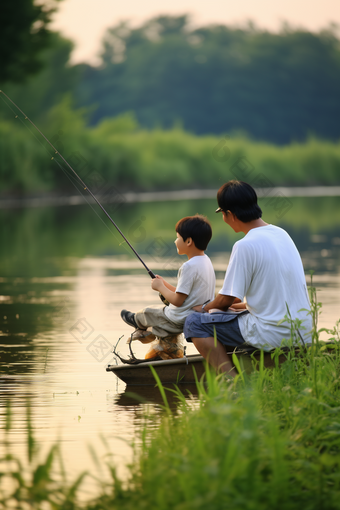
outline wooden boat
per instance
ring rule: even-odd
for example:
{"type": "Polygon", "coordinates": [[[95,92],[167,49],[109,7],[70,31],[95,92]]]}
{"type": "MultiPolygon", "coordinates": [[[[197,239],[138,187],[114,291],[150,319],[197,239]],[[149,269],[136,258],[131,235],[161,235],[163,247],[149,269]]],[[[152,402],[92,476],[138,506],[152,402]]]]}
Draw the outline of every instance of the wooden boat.
{"type": "MultiPolygon", "coordinates": [[[[116,365],[110,364],[106,367],[106,371],[114,374],[128,385],[155,385],[156,381],[149,366],[153,366],[163,384],[195,384],[195,372],[199,381],[205,372],[205,368],[206,364],[204,358],[198,354],[196,355],[189,355],[179,359],[148,361],[136,364],[124,364],[116,365]]],[[[254,365],[253,360],[258,363],[260,362],[260,351],[251,347],[240,350],[234,350],[237,356],[242,370],[249,372],[252,370],[254,365]]],[[[264,352],[264,367],[268,368],[275,366],[275,361],[272,357],[271,352],[264,352]]],[[[278,359],[280,364],[286,361],[288,349],[282,349],[278,359]]],[[[227,352],[231,356],[234,352],[227,352]]],[[[295,348],[295,353],[299,350],[295,348]]]]}
{"type": "Polygon", "coordinates": [[[171,383],[190,384],[195,383],[193,367],[199,380],[205,372],[204,359],[201,355],[189,355],[182,358],[176,359],[152,361],[147,361],[142,363],[136,364],[107,365],[106,371],[113,373],[128,385],[155,385],[156,381],[149,366],[154,367],[162,383],[171,383]]]}

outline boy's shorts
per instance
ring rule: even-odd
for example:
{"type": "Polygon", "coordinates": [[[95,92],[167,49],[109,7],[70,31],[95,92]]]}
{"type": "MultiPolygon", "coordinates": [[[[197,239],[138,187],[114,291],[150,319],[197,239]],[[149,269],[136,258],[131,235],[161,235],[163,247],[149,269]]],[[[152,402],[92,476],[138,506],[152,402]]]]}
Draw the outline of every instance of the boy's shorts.
{"type": "MultiPolygon", "coordinates": [[[[201,338],[214,337],[214,332],[216,331],[217,340],[225,346],[234,347],[238,347],[245,343],[240,330],[238,320],[239,314],[234,314],[230,312],[206,313],[194,312],[186,318],[183,331],[187,342],[191,342],[191,338],[201,338]]],[[[243,313],[249,313],[247,310],[243,313]]]]}

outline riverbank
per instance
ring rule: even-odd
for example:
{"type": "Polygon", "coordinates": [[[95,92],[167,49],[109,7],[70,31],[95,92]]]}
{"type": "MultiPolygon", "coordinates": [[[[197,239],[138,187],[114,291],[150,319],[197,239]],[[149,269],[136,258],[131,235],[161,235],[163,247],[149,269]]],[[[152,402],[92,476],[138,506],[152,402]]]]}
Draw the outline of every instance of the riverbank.
{"type": "MultiPolygon", "coordinates": [[[[103,204],[153,202],[173,201],[211,199],[216,198],[216,189],[205,190],[197,189],[189,190],[167,191],[151,192],[142,192],[138,193],[130,192],[122,194],[113,194],[111,197],[106,194],[102,196],[98,195],[99,200],[103,204]]],[[[12,198],[0,198],[0,209],[26,208],[45,207],[73,206],[82,205],[87,202],[94,205],[95,201],[89,194],[84,194],[65,196],[45,195],[32,197],[12,198]]],[[[259,198],[267,198],[276,197],[281,198],[300,197],[335,197],[340,196],[340,186],[319,186],[309,187],[287,187],[255,188],[259,198]]]]}

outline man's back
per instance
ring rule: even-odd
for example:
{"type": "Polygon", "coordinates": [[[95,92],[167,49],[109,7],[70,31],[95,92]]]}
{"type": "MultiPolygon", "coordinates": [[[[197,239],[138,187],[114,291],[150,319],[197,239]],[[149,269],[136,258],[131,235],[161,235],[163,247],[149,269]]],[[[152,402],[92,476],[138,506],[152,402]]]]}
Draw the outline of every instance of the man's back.
{"type": "Polygon", "coordinates": [[[289,338],[290,334],[289,324],[285,323],[280,326],[276,325],[287,313],[287,304],[293,319],[298,318],[305,321],[306,331],[300,331],[304,334],[312,328],[311,318],[304,312],[300,312],[301,308],[309,309],[310,307],[301,258],[293,242],[287,233],[281,228],[271,225],[251,229],[244,238],[236,243],[233,249],[224,285],[220,294],[231,295],[242,299],[246,297],[248,309],[250,313],[239,318],[240,329],[246,341],[258,346],[268,345],[273,346],[279,346],[283,338],[289,338]]]}

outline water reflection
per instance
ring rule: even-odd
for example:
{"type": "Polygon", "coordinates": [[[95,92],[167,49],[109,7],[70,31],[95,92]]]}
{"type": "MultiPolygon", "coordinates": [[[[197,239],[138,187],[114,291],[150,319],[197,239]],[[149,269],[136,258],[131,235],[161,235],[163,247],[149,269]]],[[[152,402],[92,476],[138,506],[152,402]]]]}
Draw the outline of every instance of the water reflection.
{"type": "MultiPolygon", "coordinates": [[[[75,276],[72,258],[82,258],[90,256],[109,256],[113,255],[130,256],[131,251],[111,224],[106,221],[100,210],[93,211],[91,207],[85,206],[35,209],[0,210],[0,227],[1,231],[0,258],[2,275],[17,277],[30,276],[75,276]],[[98,220],[98,214],[103,221],[98,220]]],[[[148,255],[151,260],[155,262],[160,258],[172,259],[176,253],[173,249],[173,241],[175,237],[174,226],[181,217],[199,212],[206,215],[210,219],[213,229],[213,238],[208,249],[210,253],[230,251],[233,244],[240,236],[227,229],[220,216],[214,214],[216,207],[216,200],[122,204],[115,213],[114,218],[118,225],[127,236],[139,253],[148,255]],[[163,252],[155,248],[159,247],[162,242],[163,252]],[[135,227],[141,224],[137,234],[135,227]]],[[[291,208],[281,217],[268,200],[261,198],[260,203],[265,221],[278,225],[287,230],[296,243],[300,251],[305,252],[311,249],[324,250],[332,250],[340,247],[339,219],[340,211],[340,197],[317,197],[313,198],[290,198],[291,208]]]]}
{"type": "MultiPolygon", "coordinates": [[[[166,405],[160,392],[156,386],[143,386],[137,387],[133,385],[131,386],[127,386],[123,392],[117,394],[114,400],[114,405],[137,408],[137,407],[141,407],[145,404],[150,404],[157,405],[159,409],[165,409],[166,405]]],[[[181,400],[177,393],[177,388],[187,398],[193,401],[198,399],[198,391],[195,385],[189,384],[181,384],[177,386],[168,384],[166,394],[167,404],[174,413],[181,405],[181,400]]]]}
{"type": "MultiPolygon", "coordinates": [[[[122,334],[128,339],[129,329],[120,319],[120,309],[125,308],[136,310],[152,303],[158,303],[158,296],[151,290],[149,277],[138,260],[132,257],[126,246],[99,223],[91,211],[81,207],[75,208],[11,211],[0,211],[1,227],[0,262],[0,422],[3,426],[6,403],[11,400],[13,407],[14,434],[11,445],[15,453],[22,456],[25,449],[25,409],[27,398],[31,401],[34,422],[43,454],[56,439],[62,446],[63,456],[71,477],[93,464],[86,445],[91,442],[101,459],[108,451],[98,435],[103,434],[109,444],[120,474],[124,477],[126,464],[133,458],[128,443],[137,439],[141,426],[149,418],[151,426],[156,427],[163,412],[163,402],[158,388],[134,387],[128,388],[112,374],[105,371],[105,365],[111,361],[112,354],[103,347],[96,351],[90,347],[97,338],[104,339],[112,346],[122,334]]],[[[319,299],[324,304],[319,327],[331,327],[340,316],[340,239],[337,219],[340,214],[339,198],[293,200],[293,206],[279,222],[274,211],[263,209],[266,221],[278,224],[288,231],[301,251],[306,271],[315,270],[314,282],[319,290],[319,299]]],[[[214,213],[215,201],[177,203],[137,204],[119,211],[119,224],[126,232],[142,216],[144,230],[135,235],[136,247],[152,270],[164,275],[175,283],[176,268],[184,261],[176,253],[173,243],[175,222],[181,217],[198,211],[208,215],[213,225],[214,237],[208,252],[213,261],[217,277],[217,288],[221,288],[231,246],[240,237],[229,231],[214,213]]],[[[178,400],[173,393],[167,392],[169,403],[173,410],[178,409],[178,400]]],[[[136,356],[143,357],[148,347],[136,343],[136,356]]],[[[193,387],[186,398],[195,404],[198,398],[193,387]]],[[[119,349],[128,351],[123,338],[119,349]]],[[[194,346],[188,345],[188,354],[195,353],[194,346]]]]}

